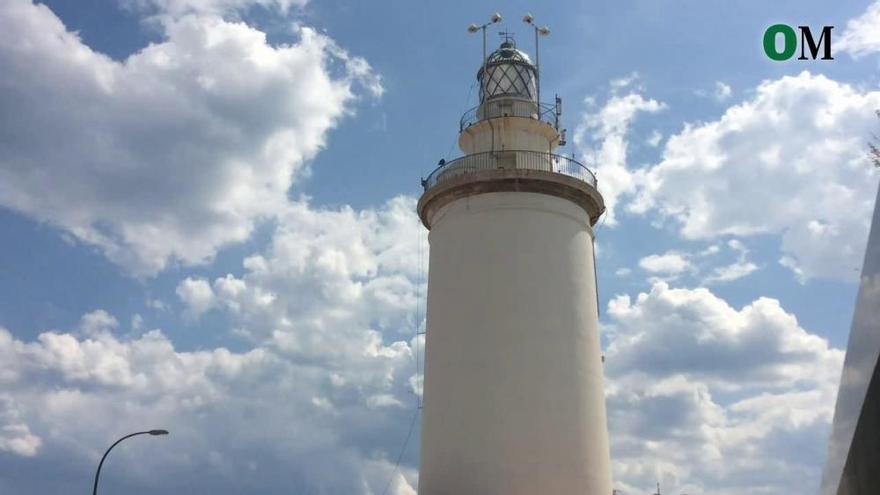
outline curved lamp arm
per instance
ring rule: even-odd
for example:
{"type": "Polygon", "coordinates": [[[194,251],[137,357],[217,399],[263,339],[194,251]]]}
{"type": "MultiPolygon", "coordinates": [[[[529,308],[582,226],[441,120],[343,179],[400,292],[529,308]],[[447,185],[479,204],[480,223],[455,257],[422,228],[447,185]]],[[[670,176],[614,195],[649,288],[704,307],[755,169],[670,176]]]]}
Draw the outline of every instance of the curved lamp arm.
{"type": "Polygon", "coordinates": [[[124,440],[134,436],[147,434],[153,436],[166,435],[170,432],[166,430],[156,429],[158,430],[151,430],[132,433],[122,437],[112,444],[107,450],[102,457],[97,468],[94,481],[93,490],[93,495],[97,495],[97,490],[99,478],[102,466],[107,456],[113,448],[124,440]]]}

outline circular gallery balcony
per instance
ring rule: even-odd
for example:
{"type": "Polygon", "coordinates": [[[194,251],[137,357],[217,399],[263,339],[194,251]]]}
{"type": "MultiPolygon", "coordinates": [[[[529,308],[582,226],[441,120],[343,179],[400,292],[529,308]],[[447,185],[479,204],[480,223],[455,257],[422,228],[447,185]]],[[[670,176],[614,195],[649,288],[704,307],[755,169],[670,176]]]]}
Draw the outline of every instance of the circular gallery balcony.
{"type": "Polygon", "coordinates": [[[424,192],[419,202],[418,210],[424,224],[430,229],[431,216],[444,205],[456,199],[478,194],[509,191],[530,192],[552,195],[572,201],[582,207],[588,213],[591,224],[595,224],[605,209],[602,197],[598,191],[596,177],[587,167],[574,159],[546,152],[519,150],[504,150],[471,154],[441,164],[426,178],[422,180],[424,192]]]}
{"type": "Polygon", "coordinates": [[[499,151],[478,153],[464,156],[442,164],[435,169],[422,183],[425,191],[445,181],[481,171],[499,169],[515,169],[536,170],[564,175],[584,182],[596,188],[597,184],[595,176],[587,167],[574,159],[550,153],[531,151],[499,151]]]}

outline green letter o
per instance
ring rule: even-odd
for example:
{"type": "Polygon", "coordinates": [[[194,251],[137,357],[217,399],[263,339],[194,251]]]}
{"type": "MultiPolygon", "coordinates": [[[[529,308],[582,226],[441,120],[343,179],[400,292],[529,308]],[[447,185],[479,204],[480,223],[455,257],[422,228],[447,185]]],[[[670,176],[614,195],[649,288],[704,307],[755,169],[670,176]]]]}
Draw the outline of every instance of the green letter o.
{"type": "Polygon", "coordinates": [[[768,57],[776,61],[782,61],[787,60],[793,56],[797,48],[797,37],[794,29],[787,25],[781,24],[776,24],[771,26],[764,32],[763,43],[764,50],[768,57]],[[781,33],[784,37],[784,44],[783,49],[780,53],[776,48],[776,36],[781,33]]]}

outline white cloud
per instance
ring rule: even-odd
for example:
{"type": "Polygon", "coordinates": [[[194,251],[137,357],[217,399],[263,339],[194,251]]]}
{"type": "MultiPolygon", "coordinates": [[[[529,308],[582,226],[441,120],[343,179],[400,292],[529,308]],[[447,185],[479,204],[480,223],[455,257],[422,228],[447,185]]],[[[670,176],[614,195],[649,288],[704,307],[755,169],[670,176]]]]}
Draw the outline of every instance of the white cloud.
{"type": "Polygon", "coordinates": [[[633,72],[626,76],[620,78],[614,79],[609,82],[609,86],[612,92],[616,94],[623,90],[628,88],[633,87],[640,77],[638,72],[633,72]]]}
{"type": "MultiPolygon", "coordinates": [[[[135,458],[136,470],[120,468],[115,477],[117,486],[142,487],[127,493],[149,493],[154,486],[197,485],[201,493],[216,493],[232,486],[262,487],[264,493],[275,492],[281,487],[298,486],[307,492],[329,489],[336,493],[378,493],[391,473],[399,442],[398,436],[413,409],[413,397],[406,392],[412,371],[412,354],[403,341],[386,346],[377,342],[340,349],[337,364],[328,364],[317,351],[306,359],[292,358],[274,346],[260,346],[240,354],[222,348],[189,352],[180,351],[161,333],[155,330],[126,342],[104,331],[82,339],[71,333],[46,332],[33,342],[19,341],[0,328],[0,355],[12,354],[17,362],[17,378],[3,382],[7,395],[0,395],[0,451],[33,458],[32,468],[77,471],[95,463],[105,447],[119,435],[133,427],[167,427],[173,433],[158,446],[150,442],[133,442],[117,456],[135,458]],[[330,374],[340,365],[350,361],[347,381],[331,383],[330,374]],[[156,477],[153,482],[144,482],[144,476],[156,477]]],[[[60,491],[72,481],[62,475],[32,481],[21,493],[47,493],[60,491]]],[[[407,493],[408,482],[396,480],[397,493],[407,493]]]]}
{"type": "Polygon", "coordinates": [[[730,239],[727,243],[728,247],[731,249],[744,255],[748,254],[748,250],[746,246],[745,246],[743,242],[737,239],[730,239]]]}
{"type": "Polygon", "coordinates": [[[841,36],[834,44],[834,49],[839,52],[847,52],[855,58],[859,58],[873,53],[880,52],[880,2],[873,2],[862,15],[854,19],[849,20],[846,27],[841,36]]]}
{"type": "Polygon", "coordinates": [[[735,239],[730,239],[727,243],[728,248],[738,254],[738,259],[731,264],[715,267],[710,275],[704,279],[703,283],[707,285],[731,282],[745,277],[759,270],[759,266],[748,260],[749,250],[742,241],[735,239]]]}
{"type": "Polygon", "coordinates": [[[751,386],[784,387],[810,382],[817,378],[806,373],[808,369],[821,370],[825,378],[838,374],[843,352],[829,349],[827,341],[800,328],[795,317],[782,309],[778,301],[763,297],[738,311],[706,289],[671,289],[666,283],[656,283],[649,293],[640,294],[634,303],[628,296],[615,297],[609,304],[608,313],[614,322],[613,339],[608,349],[608,372],[612,374],[642,372],[657,376],[671,376],[681,373],[706,380],[711,384],[739,389],[751,386]],[[669,349],[668,353],[653,353],[659,349],[669,349]]]}
{"type": "Polygon", "coordinates": [[[720,245],[719,247],[716,243],[715,245],[711,245],[706,248],[698,253],[699,256],[711,256],[719,253],[721,250],[720,245]]]}
{"type": "MultiPolygon", "coordinates": [[[[295,486],[306,494],[322,491],[368,495],[380,493],[391,478],[391,493],[412,494],[416,481],[417,434],[413,436],[401,470],[392,478],[394,464],[421,391],[422,376],[416,370],[414,353],[424,347],[424,336],[415,334],[423,325],[427,246],[412,198],[399,197],[374,210],[317,209],[304,202],[289,203],[280,214],[268,247],[243,260],[243,273],[213,279],[185,277],[176,292],[194,317],[210,308],[227,318],[218,332],[239,340],[240,351],[216,348],[183,352],[158,329],[128,337],[115,335],[116,318],[101,309],[83,316],[79,332],[45,332],[32,341],[20,340],[0,329],[0,384],[17,402],[7,407],[0,399],[0,449],[35,457],[35,469],[78,470],[94,464],[116,432],[141,424],[173,430],[160,456],[145,442],[129,445],[132,458],[119,464],[139,466],[135,472],[119,470],[115,482],[126,493],[150,493],[162,486],[198,485],[204,493],[216,493],[236,486],[271,494],[295,486]],[[151,478],[150,473],[169,473],[161,478],[151,478]],[[5,419],[3,408],[16,411],[5,419]]],[[[61,476],[28,485],[29,493],[60,492],[71,481],[61,476]]]]}
{"type": "Polygon", "coordinates": [[[718,121],[687,126],[667,141],[661,162],[647,171],[642,178],[637,199],[629,207],[637,212],[653,211],[677,221],[685,239],[711,239],[728,235],[746,236],[765,233],[782,235],[782,250],[789,266],[807,277],[852,278],[863,252],[878,174],[866,159],[865,140],[877,122],[872,110],[880,106],[880,92],[862,92],[848,85],[804,72],[797,76],[762,83],[751,100],[729,108],[718,121]]]}
{"type": "Polygon", "coordinates": [[[644,270],[650,273],[670,275],[676,275],[692,269],[693,265],[683,254],[674,252],[668,252],[661,255],[651,255],[641,258],[638,265],[644,270]]]}
{"type": "Polygon", "coordinates": [[[140,314],[136,313],[131,317],[130,325],[132,330],[137,332],[143,329],[144,321],[143,317],[140,314]]]}
{"type": "Polygon", "coordinates": [[[704,280],[706,284],[730,282],[745,277],[758,270],[758,266],[752,262],[744,261],[738,261],[731,264],[715,268],[712,274],[704,280]]]}
{"type": "Polygon", "coordinates": [[[612,81],[612,95],[599,110],[586,112],[574,133],[574,144],[586,156],[586,164],[597,171],[598,187],[604,198],[606,207],[605,223],[612,226],[617,223],[615,209],[621,195],[631,192],[635,186],[635,177],[627,165],[628,133],[631,124],[639,113],[655,113],[664,109],[665,105],[657,100],[647,99],[633,90],[625,95],[619,95],[620,91],[631,87],[637,75],[621,80],[612,81]]]}
{"type": "Polygon", "coordinates": [[[629,493],[642,493],[659,480],[670,493],[754,494],[775,493],[807,493],[817,487],[831,417],[844,352],[829,347],[828,342],[807,332],[773,299],[761,298],[737,311],[706,289],[683,290],[659,282],[647,293],[639,294],[635,301],[623,295],[612,300],[608,309],[610,343],[606,351],[607,395],[616,486],[629,493]]]}
{"type": "Polygon", "coordinates": [[[627,267],[622,267],[624,268],[620,268],[615,271],[615,275],[622,278],[627,277],[632,273],[632,269],[627,267]]]}
{"type": "Polygon", "coordinates": [[[721,81],[716,81],[712,91],[708,91],[704,89],[700,89],[693,92],[696,95],[705,98],[711,98],[719,102],[723,102],[731,97],[733,92],[731,86],[721,81]]]}
{"type": "MultiPolygon", "coordinates": [[[[31,432],[30,428],[23,420],[22,415],[14,398],[6,394],[0,394],[0,452],[6,451],[24,457],[32,457],[37,454],[42,444],[42,439],[31,432]]],[[[5,331],[0,327],[0,333],[5,331]]],[[[0,340],[4,339],[1,335],[0,340]]]]}
{"type": "Polygon", "coordinates": [[[95,334],[104,331],[112,331],[118,328],[119,324],[117,319],[105,311],[99,309],[82,316],[80,322],[80,329],[85,335],[95,334]]]}
{"type": "Polygon", "coordinates": [[[651,133],[651,134],[645,142],[648,146],[655,147],[659,145],[663,138],[663,134],[656,130],[651,133]]]}
{"type": "MultiPolygon", "coordinates": [[[[291,353],[309,355],[315,352],[314,346],[328,346],[330,339],[338,345],[373,345],[345,335],[350,331],[362,332],[356,325],[373,326],[379,331],[412,332],[422,323],[415,320],[414,310],[419,303],[416,295],[426,293],[420,276],[426,271],[427,253],[419,257],[419,243],[424,234],[415,213],[415,200],[399,196],[377,210],[355,211],[346,207],[337,210],[314,209],[304,202],[291,204],[282,215],[266,253],[253,255],[244,260],[245,274],[240,277],[228,275],[216,279],[211,286],[202,280],[200,292],[211,293],[210,304],[223,308],[238,321],[242,334],[257,342],[270,339],[291,353]]],[[[380,334],[358,333],[359,338],[378,339],[380,334]]],[[[191,282],[184,280],[179,288],[184,286],[191,282]]]]}
{"type": "Polygon", "coordinates": [[[294,7],[300,7],[306,4],[308,0],[119,0],[122,4],[134,8],[157,12],[161,14],[179,17],[190,13],[209,14],[233,14],[254,7],[259,7],[275,10],[283,14],[287,12],[294,7]]]}
{"type": "MultiPolygon", "coordinates": [[[[414,434],[398,474],[390,476],[421,390],[422,376],[416,372],[414,352],[424,346],[424,337],[414,335],[424,325],[418,297],[423,296],[427,257],[418,256],[426,237],[415,213],[415,200],[401,196],[374,210],[316,209],[303,202],[290,203],[280,215],[268,247],[243,260],[244,273],[212,280],[186,276],[176,290],[193,315],[212,307],[224,323],[216,332],[239,338],[236,352],[222,347],[185,351],[156,329],[128,337],[115,335],[116,318],[101,309],[84,316],[77,332],[46,331],[31,341],[18,339],[0,328],[0,387],[17,402],[6,404],[0,397],[0,451],[34,458],[33,469],[65,473],[91,469],[116,434],[137,425],[169,428],[173,433],[158,446],[152,442],[133,442],[120,452],[119,466],[138,466],[116,471],[115,483],[131,494],[153,493],[157,486],[199,486],[199,493],[218,493],[235,487],[267,493],[286,493],[292,485],[305,493],[377,494],[391,481],[389,494],[414,494],[418,442],[414,434]]],[[[71,484],[70,478],[61,475],[45,479],[35,475],[22,493],[54,493],[71,484]]]]}
{"type": "Polygon", "coordinates": [[[728,85],[720,81],[716,81],[715,86],[715,90],[713,95],[717,101],[723,101],[729,98],[732,94],[732,88],[728,85]]]}
{"type": "Polygon", "coordinates": [[[176,289],[176,294],[185,305],[189,314],[196,317],[202,314],[215,305],[215,295],[209,283],[203,279],[195,279],[187,277],[186,279],[179,283],[176,289]]]}
{"type": "MultiPolygon", "coordinates": [[[[296,44],[269,46],[265,34],[244,24],[209,15],[187,15],[162,21],[164,40],[147,46],[120,63],[90,49],[45,6],[22,0],[10,0],[0,4],[0,66],[15,78],[7,78],[0,94],[0,105],[8,117],[0,125],[6,144],[0,151],[0,205],[59,227],[82,242],[97,246],[107,257],[137,275],[152,275],[172,263],[194,264],[209,261],[222,246],[247,239],[256,223],[285,208],[287,191],[306,164],[325,144],[327,132],[350,111],[357,92],[381,94],[381,85],[364,60],[349,55],[326,36],[300,27],[296,44]]],[[[247,2],[161,2],[168,5],[217,5],[247,2]]]]}
{"type": "Polygon", "coordinates": [[[741,240],[731,238],[727,243],[728,250],[736,255],[736,260],[725,264],[719,264],[718,256],[722,248],[716,244],[694,253],[690,253],[672,250],[662,254],[652,254],[641,258],[638,263],[640,268],[649,274],[648,281],[652,283],[662,281],[669,282],[678,280],[683,276],[695,277],[702,273],[709,273],[698,282],[705,285],[726,283],[745,277],[757,271],[759,267],[749,260],[749,250],[741,240]]]}
{"type": "Polygon", "coordinates": [[[146,299],[145,304],[147,307],[159,312],[163,312],[168,310],[168,307],[166,303],[160,299],[148,298],[146,299]]]}

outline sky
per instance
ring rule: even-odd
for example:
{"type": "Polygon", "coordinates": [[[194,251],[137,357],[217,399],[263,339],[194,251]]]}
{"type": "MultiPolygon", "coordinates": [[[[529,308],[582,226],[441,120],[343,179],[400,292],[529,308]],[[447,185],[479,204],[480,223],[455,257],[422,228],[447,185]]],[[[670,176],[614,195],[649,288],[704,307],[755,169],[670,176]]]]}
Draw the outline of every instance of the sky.
{"type": "Polygon", "coordinates": [[[541,41],[542,94],[561,96],[569,143],[563,150],[594,169],[608,209],[597,230],[599,292],[614,486],[624,494],[648,494],[659,480],[665,493],[753,495],[817,492],[879,174],[867,159],[867,143],[880,129],[880,2],[759,1],[481,2],[360,2],[292,0],[6,0],[0,4],[0,441],[0,493],[31,495],[88,491],[97,462],[110,442],[131,431],[167,427],[169,437],[134,437],[115,449],[103,468],[101,487],[113,493],[414,494],[418,479],[419,411],[428,243],[414,210],[422,178],[443,158],[456,158],[457,119],[476,103],[474,83],[482,42],[465,30],[499,10],[521,49],[533,53],[532,33],[519,19],[529,11],[553,32],[541,41]],[[762,33],[775,23],[833,27],[833,60],[772,61],[762,52],[762,33]]]}

